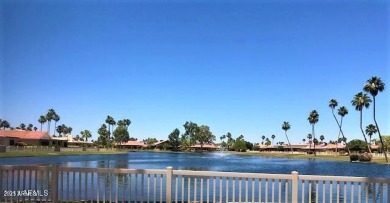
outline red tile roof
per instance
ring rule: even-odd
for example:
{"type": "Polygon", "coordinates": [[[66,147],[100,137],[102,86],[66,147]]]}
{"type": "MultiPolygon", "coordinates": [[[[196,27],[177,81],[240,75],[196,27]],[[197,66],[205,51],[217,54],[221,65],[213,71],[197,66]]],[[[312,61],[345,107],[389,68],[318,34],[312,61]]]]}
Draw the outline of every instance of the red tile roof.
{"type": "MultiPolygon", "coordinates": [[[[147,145],[140,141],[127,141],[129,142],[121,143],[120,145],[123,146],[134,146],[147,147],[147,145]]],[[[117,144],[118,146],[119,144],[118,142],[117,144]]]]}
{"type": "Polygon", "coordinates": [[[34,140],[41,139],[52,139],[48,134],[47,132],[43,131],[34,131],[16,130],[0,130],[0,137],[9,137],[23,139],[30,139],[34,140]]]}

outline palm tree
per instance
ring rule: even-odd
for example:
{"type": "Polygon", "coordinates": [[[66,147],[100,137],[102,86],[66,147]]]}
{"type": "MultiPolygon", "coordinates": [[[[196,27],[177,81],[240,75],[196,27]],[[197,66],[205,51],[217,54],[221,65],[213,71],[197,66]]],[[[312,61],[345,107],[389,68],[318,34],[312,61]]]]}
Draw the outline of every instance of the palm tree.
{"type": "Polygon", "coordinates": [[[309,151],[311,151],[311,146],[312,140],[311,142],[312,136],[312,134],[308,134],[307,138],[309,139],[309,151]]]}
{"type": "Polygon", "coordinates": [[[277,137],[273,134],[271,135],[272,141],[272,145],[273,145],[275,137],[277,137]]]}
{"type": "MultiPolygon", "coordinates": [[[[312,125],[312,130],[313,138],[316,139],[315,136],[315,131],[314,127],[315,125],[319,120],[319,115],[317,111],[316,110],[312,110],[309,115],[308,120],[311,125],[312,125]]],[[[315,145],[314,143],[314,154],[316,157],[315,145]]]]}
{"type": "Polygon", "coordinates": [[[38,128],[36,127],[32,128],[35,130],[33,131],[37,131],[38,128]]]}
{"type": "Polygon", "coordinates": [[[262,146],[264,144],[264,140],[266,137],[264,135],[260,138],[262,138],[262,146]]]}
{"type": "Polygon", "coordinates": [[[305,137],[303,140],[302,138],[302,142],[305,143],[306,141],[305,137]]]}
{"type": "Polygon", "coordinates": [[[63,124],[61,125],[60,125],[56,127],[56,131],[59,133],[59,137],[62,137],[62,133],[63,133],[65,129],[66,131],[66,126],[63,124]]]}
{"type": "Polygon", "coordinates": [[[291,150],[292,153],[293,151],[293,150],[287,135],[287,129],[288,131],[291,127],[291,124],[290,126],[289,122],[284,121],[282,125],[282,129],[285,131],[285,135],[286,137],[291,150]]]}
{"type": "Polygon", "coordinates": [[[5,128],[10,128],[10,123],[6,120],[2,120],[0,124],[1,127],[0,128],[4,128],[2,129],[5,130],[5,128]]]}
{"type": "Polygon", "coordinates": [[[116,123],[114,119],[112,119],[114,118],[108,115],[105,121],[108,125],[109,130],[108,128],[109,136],[113,133],[111,131],[113,131],[113,129],[111,130],[111,126],[114,127],[112,126],[116,124],[116,123]]]}
{"type": "MultiPolygon", "coordinates": [[[[376,97],[380,91],[381,92],[384,91],[385,85],[385,84],[381,79],[381,78],[374,76],[375,77],[371,77],[364,86],[363,90],[370,93],[372,95],[373,99],[373,116],[376,128],[378,132],[379,137],[381,142],[382,147],[382,151],[384,151],[384,143],[380,132],[379,127],[376,120],[376,97]]],[[[388,161],[387,152],[385,152],[385,157],[387,163],[388,161]]]]}
{"type": "Polygon", "coordinates": [[[88,130],[84,130],[80,132],[82,138],[87,142],[88,141],[88,137],[89,138],[92,136],[90,131],[88,130]]]}
{"type": "Polygon", "coordinates": [[[370,104],[372,101],[367,94],[362,93],[364,92],[359,92],[359,93],[355,95],[353,100],[351,102],[354,107],[355,105],[355,110],[359,111],[360,113],[360,128],[363,136],[367,145],[369,153],[371,153],[371,149],[369,144],[366,138],[365,134],[363,130],[362,123],[362,117],[363,107],[368,108],[370,104]]]}
{"type": "Polygon", "coordinates": [[[53,109],[49,109],[45,117],[48,124],[48,132],[50,135],[50,131],[51,119],[52,121],[54,114],[55,116],[55,110],[53,109]]]}
{"type": "Polygon", "coordinates": [[[365,131],[366,133],[369,137],[369,142],[371,145],[371,139],[373,134],[377,133],[377,129],[375,125],[371,124],[370,123],[367,127],[366,125],[366,129],[365,131]]]}
{"type": "Polygon", "coordinates": [[[38,120],[38,121],[41,125],[40,131],[41,130],[42,132],[42,126],[45,122],[46,124],[46,120],[47,121],[45,116],[41,115],[38,120]]]}
{"type": "MultiPolygon", "coordinates": [[[[341,106],[338,110],[338,116],[339,114],[341,118],[339,126],[340,131],[339,129],[338,141],[341,138],[339,138],[340,136],[340,132],[343,137],[342,140],[346,139],[342,130],[342,128],[343,120],[344,116],[348,114],[348,110],[345,106],[341,106]]],[[[350,154],[350,150],[346,142],[345,142],[347,150],[348,150],[349,156],[350,154]]],[[[338,145],[336,145],[336,151],[337,153],[337,149],[338,145]]],[[[338,123],[337,119],[336,120],[338,123]]]]}
{"type": "Polygon", "coordinates": [[[321,135],[320,138],[322,145],[323,143],[324,138],[325,139],[324,135],[321,135]]]}
{"type": "Polygon", "coordinates": [[[27,130],[29,131],[33,131],[32,130],[34,126],[32,124],[28,124],[27,130]]]}
{"type": "Polygon", "coordinates": [[[26,130],[26,125],[23,123],[20,124],[20,129],[22,130],[26,130]]]}
{"type": "Polygon", "coordinates": [[[59,115],[55,113],[52,118],[55,122],[54,134],[55,136],[56,128],[57,125],[56,125],[59,120],[60,120],[60,116],[59,115]]]}

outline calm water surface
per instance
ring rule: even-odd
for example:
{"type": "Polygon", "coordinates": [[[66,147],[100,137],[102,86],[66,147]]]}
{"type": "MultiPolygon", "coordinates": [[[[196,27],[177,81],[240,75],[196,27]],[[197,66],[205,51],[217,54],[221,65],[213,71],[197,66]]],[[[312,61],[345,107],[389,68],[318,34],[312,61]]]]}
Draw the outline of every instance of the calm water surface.
{"type": "Polygon", "coordinates": [[[0,165],[21,165],[34,164],[42,165],[57,164],[62,166],[75,167],[110,168],[156,169],[164,169],[168,166],[172,166],[175,169],[220,171],[231,172],[269,173],[279,174],[288,174],[292,171],[297,171],[301,174],[310,175],[325,175],[348,176],[375,177],[390,178],[390,165],[375,164],[369,163],[354,163],[333,161],[309,159],[304,159],[268,158],[255,155],[243,155],[215,153],[167,153],[145,152],[131,152],[126,154],[108,155],[63,156],[33,157],[5,158],[0,158],[0,165]]]}

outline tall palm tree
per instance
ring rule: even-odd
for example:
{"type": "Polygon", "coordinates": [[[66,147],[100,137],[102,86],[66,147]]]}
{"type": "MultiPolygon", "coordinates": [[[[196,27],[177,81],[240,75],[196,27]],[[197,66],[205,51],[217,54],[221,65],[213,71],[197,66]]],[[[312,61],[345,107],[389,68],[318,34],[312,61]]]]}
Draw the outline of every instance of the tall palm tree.
{"type": "Polygon", "coordinates": [[[38,121],[41,125],[40,131],[41,130],[42,132],[42,126],[45,122],[46,124],[46,120],[47,121],[45,116],[41,115],[38,120],[38,121]]]}
{"type": "Polygon", "coordinates": [[[321,135],[320,138],[322,145],[323,143],[324,138],[325,139],[324,135],[321,135]]]}
{"type": "MultiPolygon", "coordinates": [[[[315,125],[319,120],[319,115],[317,111],[316,110],[312,110],[309,115],[308,119],[309,123],[313,126],[312,127],[313,140],[316,139],[315,136],[315,131],[314,127],[315,125]]],[[[315,145],[314,143],[314,154],[316,157],[315,145]]]]}
{"type": "Polygon", "coordinates": [[[372,135],[376,133],[377,133],[377,129],[375,125],[371,124],[370,124],[367,126],[366,127],[365,131],[366,133],[369,137],[369,143],[371,144],[372,135]]]}
{"type": "Polygon", "coordinates": [[[53,117],[55,114],[55,110],[53,109],[49,109],[46,115],[45,116],[46,120],[48,124],[48,131],[47,131],[50,135],[50,128],[51,122],[53,118],[53,117]]]}
{"type": "Polygon", "coordinates": [[[303,140],[302,138],[302,142],[305,143],[306,141],[305,137],[303,140]]]}
{"type": "MultiPolygon", "coordinates": [[[[384,143],[380,132],[379,127],[376,120],[376,97],[380,91],[381,92],[384,91],[385,87],[385,83],[381,80],[381,78],[374,76],[375,77],[371,77],[364,86],[363,89],[364,91],[368,92],[372,95],[373,99],[373,116],[376,128],[378,132],[379,137],[381,142],[382,151],[384,151],[384,143]]],[[[385,157],[387,163],[388,161],[387,152],[385,152],[385,157]]]]}
{"type": "Polygon", "coordinates": [[[88,137],[89,138],[92,136],[90,131],[88,130],[84,130],[80,132],[82,138],[86,141],[88,141],[88,137]]]}
{"type": "Polygon", "coordinates": [[[362,117],[363,107],[368,108],[370,104],[372,101],[367,94],[362,93],[364,92],[358,92],[360,93],[356,94],[351,102],[354,107],[355,105],[355,110],[359,111],[360,113],[360,128],[363,136],[367,145],[369,153],[371,153],[371,149],[366,137],[366,136],[363,130],[362,123],[362,117]]]}
{"type": "MultiPolygon", "coordinates": [[[[340,129],[338,137],[338,141],[340,138],[340,132],[342,136],[342,138],[341,140],[346,140],[346,136],[345,138],[343,131],[342,130],[343,119],[345,115],[346,116],[348,114],[348,110],[345,106],[341,106],[338,110],[338,116],[339,114],[341,118],[340,121],[339,127],[340,129]]],[[[345,145],[348,151],[349,156],[350,154],[350,150],[348,145],[345,141],[345,145]]],[[[337,149],[338,145],[336,145],[336,151],[337,153],[337,149]]]]}
{"type": "Polygon", "coordinates": [[[264,135],[260,138],[262,138],[262,144],[264,144],[264,140],[266,137],[264,135]]]}
{"type": "Polygon", "coordinates": [[[291,127],[292,126],[288,123],[290,122],[284,121],[282,125],[282,129],[285,131],[285,135],[287,139],[289,145],[292,153],[293,153],[293,150],[288,137],[287,134],[287,129],[288,131],[291,127]]]}
{"type": "Polygon", "coordinates": [[[308,134],[307,137],[309,141],[309,151],[311,151],[312,138],[312,134],[308,134]]]}
{"type": "MultiPolygon", "coordinates": [[[[339,132],[337,140],[339,139],[340,135],[340,134],[344,137],[345,137],[343,132],[342,129],[342,124],[343,118],[347,113],[348,115],[348,111],[345,106],[343,106],[338,109],[338,113],[341,117],[341,121],[339,124],[339,122],[335,115],[334,110],[338,105],[338,104],[337,100],[333,99],[332,98],[329,102],[329,107],[331,108],[332,112],[332,114],[339,128],[339,132]]],[[[348,149],[349,156],[350,155],[350,151],[348,146],[346,144],[346,148],[348,149]]],[[[336,143],[336,153],[338,150],[338,146],[336,143]]]]}
{"type": "Polygon", "coordinates": [[[60,116],[59,115],[55,113],[52,117],[53,120],[55,121],[54,134],[55,135],[57,125],[56,125],[59,120],[60,120],[60,116]]]}
{"type": "Polygon", "coordinates": [[[272,141],[272,145],[274,145],[273,142],[274,144],[274,140],[276,136],[273,134],[271,135],[272,141]]]}
{"type": "Polygon", "coordinates": [[[113,117],[112,117],[108,115],[105,121],[108,125],[109,130],[108,131],[110,135],[109,136],[112,134],[113,128],[111,131],[111,127],[112,125],[112,129],[113,127],[116,123],[113,117]]]}

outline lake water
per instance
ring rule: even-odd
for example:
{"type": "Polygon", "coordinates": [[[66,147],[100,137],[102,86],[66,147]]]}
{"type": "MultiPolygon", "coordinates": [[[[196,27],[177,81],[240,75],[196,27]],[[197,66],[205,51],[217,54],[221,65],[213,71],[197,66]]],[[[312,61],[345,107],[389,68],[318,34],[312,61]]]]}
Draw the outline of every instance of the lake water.
{"type": "Polygon", "coordinates": [[[122,168],[145,169],[164,169],[168,166],[172,166],[174,169],[222,171],[227,172],[271,173],[276,174],[289,174],[293,171],[297,171],[302,175],[327,175],[346,176],[373,177],[390,178],[390,165],[367,163],[356,163],[310,159],[269,158],[255,155],[242,155],[222,153],[177,153],[135,152],[131,152],[126,154],[106,155],[65,156],[29,157],[7,158],[0,158],[0,165],[27,165],[31,164],[38,165],[46,165],[57,164],[63,166],[73,167],[102,168],[122,168]]]}

